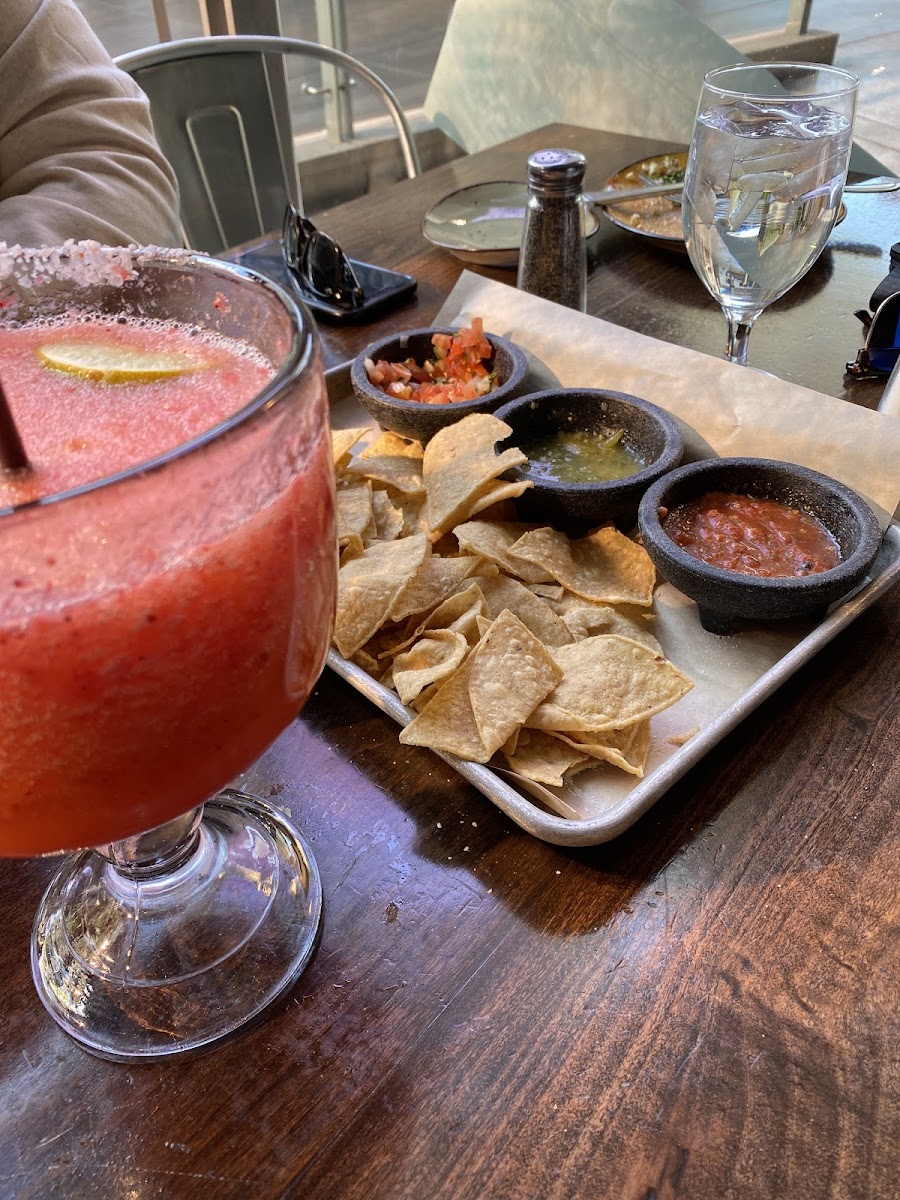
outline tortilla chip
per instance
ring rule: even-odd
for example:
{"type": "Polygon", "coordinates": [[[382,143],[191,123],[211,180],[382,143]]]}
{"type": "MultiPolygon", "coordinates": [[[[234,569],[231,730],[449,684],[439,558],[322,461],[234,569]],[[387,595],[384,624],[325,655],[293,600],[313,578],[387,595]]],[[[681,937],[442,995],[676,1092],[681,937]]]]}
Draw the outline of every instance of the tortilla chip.
{"type": "Polygon", "coordinates": [[[575,640],[569,629],[546,602],[537,597],[522,583],[500,573],[490,578],[478,577],[478,582],[487,603],[489,617],[494,620],[505,609],[514,613],[531,632],[547,647],[568,644],[575,640]]]}
{"type": "Polygon", "coordinates": [[[471,653],[454,674],[437,689],[431,699],[418,712],[417,716],[400,732],[399,739],[402,744],[422,746],[452,754],[469,761],[486,762],[490,757],[481,738],[468,695],[469,676],[472,666],[471,653]]]}
{"type": "Polygon", "coordinates": [[[573,636],[574,640],[582,640],[600,633],[610,633],[616,611],[611,605],[594,604],[568,593],[568,597],[576,603],[567,606],[557,605],[555,609],[573,636]]]}
{"type": "Polygon", "coordinates": [[[423,448],[420,442],[412,439],[405,438],[391,431],[382,431],[377,439],[375,440],[361,452],[360,457],[366,461],[378,461],[386,457],[406,457],[413,460],[421,460],[423,456],[423,448]]]}
{"type": "Polygon", "coordinates": [[[430,612],[445,600],[459,592],[462,584],[478,567],[479,561],[472,556],[445,558],[432,554],[426,558],[416,575],[412,577],[398,595],[389,613],[390,619],[399,622],[411,615],[430,612]]]}
{"type": "Polygon", "coordinates": [[[383,669],[382,665],[364,646],[358,650],[351,660],[369,674],[377,678],[382,675],[383,669]]]}
{"type": "Polygon", "coordinates": [[[513,562],[518,559],[538,565],[569,590],[586,599],[608,604],[629,603],[647,607],[651,605],[656,576],[654,567],[645,550],[612,526],[597,530],[586,538],[571,541],[562,533],[548,527],[525,533],[508,551],[513,562]]]}
{"type": "Polygon", "coordinates": [[[548,652],[514,615],[504,612],[452,676],[440,688],[434,698],[402,732],[399,738],[403,744],[427,746],[484,764],[503,745],[540,701],[554,689],[562,674],[548,652]]]}
{"type": "Polygon", "coordinates": [[[421,614],[415,614],[402,626],[386,632],[380,657],[392,657],[408,647],[429,629],[446,628],[463,634],[471,646],[477,641],[476,616],[487,614],[487,606],[478,584],[470,584],[452,595],[434,609],[428,616],[423,618],[421,614]]]}
{"type": "Polygon", "coordinates": [[[425,502],[424,493],[416,494],[405,494],[389,488],[385,492],[390,498],[393,505],[402,513],[403,523],[400,536],[405,537],[418,533],[427,532],[427,527],[424,520],[424,512],[425,502]]]}
{"type": "Polygon", "coordinates": [[[614,617],[607,631],[636,641],[648,647],[658,654],[664,654],[660,643],[652,631],[653,627],[653,615],[636,607],[636,606],[619,606],[613,610],[614,617]]]}
{"type": "Polygon", "coordinates": [[[339,568],[341,568],[353,560],[359,557],[365,547],[363,542],[358,544],[350,544],[341,550],[339,560],[339,568]]]}
{"type": "Polygon", "coordinates": [[[394,505],[387,491],[377,489],[372,492],[372,514],[374,525],[374,533],[370,540],[391,541],[400,537],[404,529],[405,519],[404,513],[400,507],[394,505]]]}
{"type": "Polygon", "coordinates": [[[526,584],[533,593],[543,599],[551,601],[561,601],[566,594],[565,590],[561,584],[536,582],[526,584]]]}
{"type": "Polygon", "coordinates": [[[425,491],[422,475],[422,448],[419,443],[406,440],[393,433],[385,432],[346,467],[345,472],[350,475],[364,476],[381,482],[406,495],[421,496],[425,491]]]}
{"type": "Polygon", "coordinates": [[[608,731],[604,733],[574,732],[567,733],[558,732],[553,735],[570,747],[597,760],[605,761],[642,779],[650,742],[650,720],[646,719],[624,729],[608,731]]]}
{"type": "Polygon", "coordinates": [[[591,758],[549,734],[534,730],[522,729],[515,751],[510,752],[504,747],[504,753],[511,769],[526,779],[548,786],[562,787],[569,773],[579,765],[591,765],[591,758]]]}
{"type": "Polygon", "coordinates": [[[477,614],[475,619],[478,639],[484,638],[493,623],[491,618],[477,614]]]}
{"type": "Polygon", "coordinates": [[[351,449],[361,438],[370,432],[368,426],[348,429],[332,430],[333,463],[337,471],[341,469],[349,462],[351,449]]]}
{"type": "Polygon", "coordinates": [[[523,734],[527,736],[531,731],[527,731],[520,727],[507,740],[501,748],[501,752],[508,757],[514,754],[520,738],[523,734]]]}
{"type": "Polygon", "coordinates": [[[425,629],[447,628],[463,634],[467,639],[470,645],[474,645],[478,638],[476,623],[478,617],[487,614],[487,606],[480,588],[476,585],[469,585],[445,601],[434,610],[425,622],[425,629]]]}
{"type": "Polygon", "coordinates": [[[489,414],[481,413],[471,415],[438,431],[426,446],[423,461],[423,474],[427,496],[426,519],[433,542],[467,518],[478,501],[493,490],[497,479],[503,472],[527,461],[521,451],[510,447],[499,455],[495,453],[495,443],[512,433],[511,427],[489,414]]]}
{"type": "Polygon", "coordinates": [[[410,704],[428,685],[441,681],[454,672],[469,652],[469,645],[462,634],[446,629],[437,629],[427,633],[407,651],[398,655],[393,661],[392,670],[393,685],[404,704],[410,704]]]}
{"type": "Polygon", "coordinates": [[[629,638],[648,646],[656,652],[662,653],[660,644],[650,630],[650,622],[643,618],[642,611],[634,606],[623,606],[619,608],[589,602],[570,593],[561,603],[554,605],[554,609],[577,641],[601,633],[610,633],[629,638]]]}
{"type": "Polygon", "coordinates": [[[357,554],[363,550],[363,534],[372,521],[372,492],[370,483],[366,480],[338,486],[336,490],[337,534],[339,547],[352,546],[357,554]]]}
{"type": "Polygon", "coordinates": [[[474,502],[469,511],[469,515],[472,516],[490,509],[491,510],[506,501],[514,499],[519,496],[527,489],[533,487],[533,482],[528,480],[514,481],[504,481],[498,480],[478,499],[474,502]]]}
{"type": "Polygon", "coordinates": [[[634,739],[624,756],[628,765],[622,764],[622,768],[642,779],[651,743],[651,723],[649,718],[637,725],[634,739]]]}
{"type": "Polygon", "coordinates": [[[527,583],[550,583],[553,578],[546,570],[523,559],[511,560],[508,551],[525,533],[541,527],[523,523],[508,523],[479,520],[459,524],[453,530],[461,549],[469,553],[480,555],[491,560],[507,573],[516,576],[527,583]]]}
{"type": "Polygon", "coordinates": [[[440,689],[440,684],[433,684],[423,690],[416,699],[412,702],[411,707],[417,712],[421,712],[434,697],[440,689]]]}
{"type": "Polygon", "coordinates": [[[668,660],[635,641],[615,635],[599,635],[566,646],[554,647],[550,653],[565,675],[555,691],[529,716],[526,725],[550,732],[602,732],[632,725],[668,708],[690,690],[692,682],[668,660]]]}
{"type": "Polygon", "coordinates": [[[334,640],[340,653],[346,658],[352,657],[384,623],[397,596],[430,552],[430,546],[424,533],[391,542],[373,544],[359,556],[341,567],[338,576],[338,596],[334,640]]]}

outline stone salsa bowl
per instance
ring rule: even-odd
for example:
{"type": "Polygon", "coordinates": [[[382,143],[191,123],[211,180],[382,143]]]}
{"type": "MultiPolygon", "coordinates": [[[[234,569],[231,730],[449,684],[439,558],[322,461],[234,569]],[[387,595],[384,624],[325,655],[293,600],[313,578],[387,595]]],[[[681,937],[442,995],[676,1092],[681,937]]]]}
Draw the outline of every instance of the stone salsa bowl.
{"type": "Polygon", "coordinates": [[[684,446],[677,421],[668,413],[643,399],[613,390],[560,388],[527,394],[500,407],[495,414],[512,428],[512,434],[498,446],[498,452],[510,446],[523,447],[527,442],[555,432],[575,430],[606,435],[623,428],[622,444],[645,466],[636,473],[619,480],[588,482],[564,482],[531,475],[526,464],[509,473],[512,477],[532,479],[534,485],[514,502],[522,519],[591,526],[611,520],[629,530],[636,524],[639,501],[649,485],[680,463],[684,446]]]}
{"type": "Polygon", "coordinates": [[[702,627],[713,633],[730,634],[737,619],[769,620],[821,614],[861,583],[874,561],[881,542],[881,531],[871,508],[854,491],[830,477],[804,467],[774,460],[746,458],[707,459],[682,466],[654,484],[646,493],[639,507],[639,526],[645,548],[661,576],[697,603],[702,627]],[[836,540],[842,560],[832,569],[801,577],[760,578],[706,564],[683,550],[662,530],[661,513],[713,491],[739,493],[783,502],[818,519],[836,540]]]}
{"type": "Polygon", "coordinates": [[[515,344],[487,331],[484,335],[494,349],[489,367],[496,372],[498,386],[486,395],[472,400],[441,404],[429,404],[392,397],[369,381],[365,365],[366,360],[400,362],[410,358],[421,364],[433,353],[432,336],[436,334],[456,334],[458,328],[431,326],[392,334],[370,344],[355,358],[351,366],[351,385],[357,399],[383,429],[425,443],[441,429],[473,413],[493,413],[501,406],[525,390],[528,367],[526,356],[515,344]]]}

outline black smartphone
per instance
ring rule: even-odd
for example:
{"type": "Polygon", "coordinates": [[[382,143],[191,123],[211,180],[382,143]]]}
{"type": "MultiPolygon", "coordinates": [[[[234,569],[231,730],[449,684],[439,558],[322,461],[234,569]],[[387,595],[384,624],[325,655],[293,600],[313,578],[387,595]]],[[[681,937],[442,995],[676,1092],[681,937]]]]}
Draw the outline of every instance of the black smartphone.
{"type": "Polygon", "coordinates": [[[301,298],[317,317],[332,323],[365,323],[390,308],[396,307],[415,293],[418,281],[412,276],[350,258],[365,297],[361,305],[352,309],[343,309],[309,292],[285,265],[279,243],[242,253],[234,260],[239,264],[267,276],[301,298]]]}

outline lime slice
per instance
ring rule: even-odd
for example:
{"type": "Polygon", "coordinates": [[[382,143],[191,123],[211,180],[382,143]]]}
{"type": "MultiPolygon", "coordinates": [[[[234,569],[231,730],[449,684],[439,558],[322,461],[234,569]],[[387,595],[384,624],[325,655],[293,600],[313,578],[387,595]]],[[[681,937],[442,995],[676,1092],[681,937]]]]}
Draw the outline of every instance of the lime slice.
{"type": "Polygon", "coordinates": [[[107,383],[140,383],[175,377],[199,369],[200,363],[179,352],[149,352],[122,345],[80,342],[58,342],[39,346],[36,351],[39,359],[48,367],[84,378],[107,383]]]}

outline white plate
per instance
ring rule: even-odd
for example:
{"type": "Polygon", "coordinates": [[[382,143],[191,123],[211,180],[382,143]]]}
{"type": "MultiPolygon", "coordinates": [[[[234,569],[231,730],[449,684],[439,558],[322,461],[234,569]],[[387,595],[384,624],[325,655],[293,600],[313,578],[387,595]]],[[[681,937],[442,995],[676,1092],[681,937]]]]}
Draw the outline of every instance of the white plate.
{"type": "MultiPolygon", "coordinates": [[[[462,261],[482,265],[515,267],[518,261],[528,189],[524,183],[511,181],[494,181],[466,187],[443,198],[426,213],[422,226],[422,235],[435,246],[447,250],[462,261]]],[[[599,221],[592,209],[585,207],[585,236],[590,237],[598,229],[599,221]]]]}

